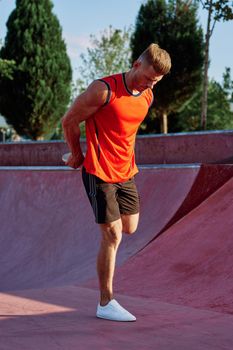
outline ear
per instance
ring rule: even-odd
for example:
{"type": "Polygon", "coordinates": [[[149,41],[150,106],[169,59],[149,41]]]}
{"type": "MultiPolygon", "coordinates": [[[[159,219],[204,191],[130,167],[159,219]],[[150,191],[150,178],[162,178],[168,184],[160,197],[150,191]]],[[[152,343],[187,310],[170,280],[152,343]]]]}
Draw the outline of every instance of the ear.
{"type": "Polygon", "coordinates": [[[136,60],[135,62],[134,60],[133,67],[136,68],[137,68],[141,66],[142,62],[138,60],[136,60]]]}

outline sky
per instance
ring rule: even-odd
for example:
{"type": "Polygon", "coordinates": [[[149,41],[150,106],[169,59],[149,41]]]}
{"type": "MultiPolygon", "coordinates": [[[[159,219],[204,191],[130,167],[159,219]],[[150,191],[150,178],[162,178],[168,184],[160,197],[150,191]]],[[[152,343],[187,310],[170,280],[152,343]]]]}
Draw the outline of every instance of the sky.
{"type": "MultiPolygon", "coordinates": [[[[73,70],[73,80],[77,79],[78,75],[78,68],[81,62],[80,58],[80,54],[86,52],[86,48],[90,46],[90,35],[93,34],[97,36],[111,25],[117,29],[123,29],[135,25],[135,21],[141,4],[143,0],[74,0],[53,0],[54,6],[53,11],[58,17],[63,33],[63,37],[67,46],[67,51],[70,58],[73,70]]],[[[209,77],[221,83],[223,73],[226,67],[231,67],[231,76],[233,79],[233,20],[226,22],[220,22],[216,24],[210,43],[210,60],[209,77]]],[[[0,0],[0,38],[4,40],[6,33],[6,22],[10,14],[15,7],[15,0],[0,0]]],[[[206,11],[200,8],[199,13],[199,19],[205,34],[206,24],[206,19],[207,15],[206,11]]]]}

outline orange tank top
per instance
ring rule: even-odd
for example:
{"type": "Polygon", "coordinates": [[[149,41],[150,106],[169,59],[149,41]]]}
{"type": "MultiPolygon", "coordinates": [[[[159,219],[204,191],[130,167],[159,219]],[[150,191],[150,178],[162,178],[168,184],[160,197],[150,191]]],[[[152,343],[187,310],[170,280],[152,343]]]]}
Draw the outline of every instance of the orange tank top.
{"type": "Polygon", "coordinates": [[[149,108],[153,101],[153,94],[151,89],[147,89],[141,93],[136,94],[132,94],[127,87],[125,79],[125,73],[121,74],[117,74],[99,79],[107,85],[108,89],[108,95],[106,103],[92,116],[86,120],[86,131],[87,153],[83,164],[88,172],[97,176],[106,182],[113,183],[126,181],[137,173],[138,169],[135,163],[134,149],[136,134],[139,126],[147,114],[149,108]]]}

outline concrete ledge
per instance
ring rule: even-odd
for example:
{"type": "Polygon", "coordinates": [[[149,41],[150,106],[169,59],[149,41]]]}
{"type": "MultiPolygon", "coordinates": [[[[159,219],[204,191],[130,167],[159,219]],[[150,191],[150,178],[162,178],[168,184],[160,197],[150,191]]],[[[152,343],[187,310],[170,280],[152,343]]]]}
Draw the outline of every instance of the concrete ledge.
{"type": "Polygon", "coordinates": [[[136,159],[139,164],[173,164],[196,163],[233,163],[233,131],[214,131],[212,132],[180,133],[181,134],[138,136],[136,147],[136,159]]]}
{"type": "MultiPolygon", "coordinates": [[[[136,144],[135,151],[137,164],[176,164],[209,163],[216,163],[233,164],[233,131],[212,131],[206,132],[185,133],[162,135],[139,135],[136,140],[136,144]]],[[[63,166],[61,158],[62,154],[68,152],[68,147],[64,141],[53,141],[49,142],[41,141],[36,142],[0,143],[0,166],[63,166]]],[[[86,144],[83,138],[81,143],[84,153],[86,150],[86,144]]]]}
{"type": "MultiPolygon", "coordinates": [[[[29,171],[27,170],[34,171],[80,171],[80,167],[79,169],[73,169],[69,167],[65,166],[0,166],[0,171],[29,171]]],[[[191,169],[189,168],[195,169],[200,168],[201,164],[169,164],[163,165],[165,164],[160,164],[158,165],[140,165],[138,166],[139,170],[144,169],[148,170],[155,169],[191,169]]]]}

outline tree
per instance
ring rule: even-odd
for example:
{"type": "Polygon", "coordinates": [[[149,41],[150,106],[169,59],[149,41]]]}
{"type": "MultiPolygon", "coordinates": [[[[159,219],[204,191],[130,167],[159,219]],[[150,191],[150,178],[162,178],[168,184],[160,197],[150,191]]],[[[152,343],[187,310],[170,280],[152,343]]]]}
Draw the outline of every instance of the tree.
{"type": "Polygon", "coordinates": [[[146,3],[141,5],[136,21],[136,27],[131,40],[132,56],[132,60],[135,60],[146,47],[152,42],[158,43],[160,47],[167,50],[171,54],[172,66],[171,73],[164,78],[154,89],[155,101],[153,106],[155,109],[145,122],[143,126],[146,132],[154,132],[153,123],[150,122],[154,115],[160,119],[161,129],[165,133],[167,133],[167,117],[171,112],[175,112],[193,93],[196,87],[200,84],[203,64],[203,34],[197,18],[197,4],[178,0],[148,0],[146,3]]]}
{"type": "Polygon", "coordinates": [[[210,0],[200,0],[203,6],[203,9],[206,9],[208,12],[207,27],[205,38],[205,54],[204,69],[203,90],[202,94],[201,124],[202,128],[205,129],[207,121],[207,111],[208,89],[208,74],[209,58],[209,54],[210,38],[213,32],[216,22],[221,20],[226,21],[233,19],[232,0],[216,0],[218,1],[210,0]]]}
{"type": "Polygon", "coordinates": [[[226,96],[230,103],[233,103],[233,80],[231,80],[231,71],[229,67],[227,67],[223,75],[223,88],[226,94],[226,96]]]}
{"type": "Polygon", "coordinates": [[[5,116],[8,123],[12,125],[19,135],[26,135],[32,139],[36,139],[52,130],[65,111],[70,98],[71,68],[70,62],[66,52],[66,47],[62,37],[61,28],[57,18],[52,12],[53,3],[49,0],[34,1],[26,0],[16,0],[16,7],[9,17],[7,24],[7,34],[5,39],[5,43],[1,50],[0,55],[2,59],[13,60],[17,63],[12,75],[12,80],[6,79],[2,79],[0,83],[0,113],[5,116]]]}
{"type": "Polygon", "coordinates": [[[130,65],[130,58],[131,52],[129,47],[131,28],[123,30],[115,29],[110,25],[109,28],[103,31],[99,39],[95,35],[91,35],[90,38],[91,47],[87,49],[87,53],[80,56],[82,61],[81,65],[79,69],[80,73],[80,79],[77,80],[76,87],[76,92],[81,92],[95,79],[119,72],[125,71],[129,69],[130,65]]]}
{"type": "Polygon", "coordinates": [[[0,57],[0,79],[8,78],[9,79],[13,79],[13,73],[15,66],[15,61],[13,60],[9,60],[1,59],[0,57]]]}
{"type": "MultiPolygon", "coordinates": [[[[0,79],[6,78],[11,79],[13,78],[13,73],[15,66],[15,61],[13,60],[9,60],[1,59],[0,57],[0,79]]],[[[2,40],[0,40],[0,49],[2,45],[2,40]]]]}
{"type": "MultiPolygon", "coordinates": [[[[230,104],[232,100],[233,87],[233,83],[231,80],[230,72],[230,68],[226,68],[226,70],[223,76],[223,81],[222,85],[212,79],[208,85],[208,110],[207,110],[209,117],[207,121],[206,128],[208,130],[220,130],[233,129],[233,113],[230,104]]],[[[190,100],[186,102],[178,112],[171,116],[171,132],[177,132],[198,131],[202,129],[201,127],[200,120],[201,108],[200,101],[202,94],[202,86],[200,85],[198,90],[195,93],[190,100]]]]}

